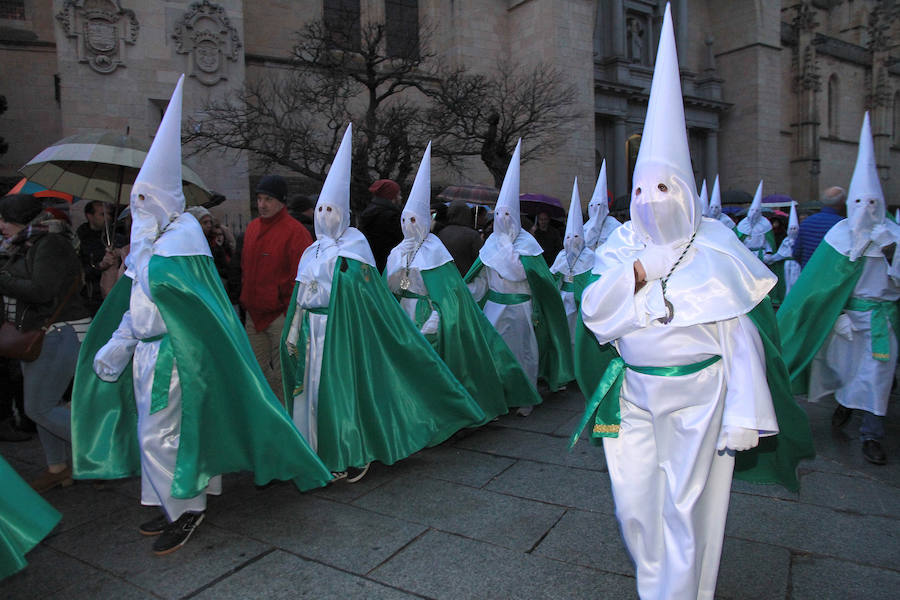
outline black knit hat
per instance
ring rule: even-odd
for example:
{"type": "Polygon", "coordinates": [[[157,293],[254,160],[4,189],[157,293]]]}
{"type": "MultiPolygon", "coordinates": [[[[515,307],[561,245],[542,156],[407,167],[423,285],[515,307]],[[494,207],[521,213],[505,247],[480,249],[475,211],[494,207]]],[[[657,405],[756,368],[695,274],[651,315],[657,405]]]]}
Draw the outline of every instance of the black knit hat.
{"type": "Polygon", "coordinates": [[[0,218],[7,222],[23,225],[27,224],[42,212],[44,208],[40,200],[29,194],[16,194],[4,196],[0,200],[0,218]]]}
{"type": "Polygon", "coordinates": [[[275,198],[284,204],[287,193],[287,185],[284,179],[278,175],[268,175],[261,178],[256,188],[256,194],[265,194],[275,198]]]}

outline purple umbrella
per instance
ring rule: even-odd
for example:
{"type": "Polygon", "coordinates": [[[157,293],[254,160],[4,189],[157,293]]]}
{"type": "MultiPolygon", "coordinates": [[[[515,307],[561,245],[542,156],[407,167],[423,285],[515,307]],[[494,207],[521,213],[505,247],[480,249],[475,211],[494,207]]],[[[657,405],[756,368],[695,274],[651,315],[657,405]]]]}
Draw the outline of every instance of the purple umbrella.
{"type": "Polygon", "coordinates": [[[564,218],[566,213],[559,199],[549,196],[541,194],[529,194],[520,194],[520,208],[521,212],[529,215],[537,215],[545,211],[551,218],[564,218]]]}

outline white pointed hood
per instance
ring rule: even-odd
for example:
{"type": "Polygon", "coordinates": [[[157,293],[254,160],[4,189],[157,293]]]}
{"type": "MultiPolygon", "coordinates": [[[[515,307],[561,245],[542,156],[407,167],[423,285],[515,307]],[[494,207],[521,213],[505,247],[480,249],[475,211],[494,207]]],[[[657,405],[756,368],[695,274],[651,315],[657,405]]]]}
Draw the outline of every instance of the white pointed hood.
{"type": "Polygon", "coordinates": [[[704,178],[701,188],[699,196],[701,215],[705,216],[709,209],[709,201],[707,187],[707,183],[704,178]]]}
{"type": "Polygon", "coordinates": [[[797,202],[793,201],[791,206],[787,231],[787,237],[795,241],[799,233],[799,220],[797,210],[797,202]]]}
{"type": "Polygon", "coordinates": [[[634,173],[631,206],[631,216],[634,230],[646,243],[680,246],[687,244],[701,222],[699,199],[690,159],[671,9],[667,3],[660,37],[646,117],[634,173]]]}
{"type": "Polygon", "coordinates": [[[316,265],[337,256],[343,256],[354,259],[374,267],[375,263],[370,247],[365,237],[357,229],[350,227],[350,194],[352,139],[352,124],[348,124],[328,173],[315,207],[314,222],[317,240],[304,251],[298,266],[297,280],[306,283],[316,279],[316,265]]]}
{"type": "Polygon", "coordinates": [[[182,179],[181,125],[184,76],[182,74],[176,85],[150,148],[132,187],[130,199],[130,211],[132,216],[131,241],[131,251],[126,261],[129,276],[134,278],[138,271],[146,267],[152,255],[175,256],[211,255],[208,243],[197,220],[191,215],[186,213],[182,179]]]}
{"type": "Polygon", "coordinates": [[[703,215],[717,220],[722,213],[722,208],[719,183],[719,176],[716,175],[709,201],[709,204],[707,210],[703,215]]]}
{"type": "Polygon", "coordinates": [[[519,256],[534,256],[542,254],[542,249],[533,236],[521,228],[519,192],[521,140],[517,144],[506,173],[494,210],[493,231],[478,253],[482,263],[496,270],[505,279],[520,280],[524,274],[524,270],[519,260],[519,256]]]}
{"type": "Polygon", "coordinates": [[[572,276],[591,270],[593,266],[593,253],[590,248],[586,247],[580,196],[577,182],[577,178],[575,178],[567,219],[564,241],[564,248],[559,253],[550,269],[554,273],[561,273],[572,276]]]}
{"type": "Polygon", "coordinates": [[[400,285],[395,286],[393,279],[396,274],[403,273],[406,269],[429,270],[452,261],[452,257],[438,237],[430,233],[431,221],[430,200],[431,188],[430,171],[431,143],[429,142],[420,164],[410,193],[401,215],[401,228],[405,238],[392,250],[387,259],[385,273],[392,290],[396,291],[400,285]]]}
{"type": "Polygon", "coordinates": [[[758,185],[752,202],[745,217],[739,222],[737,228],[739,232],[746,235],[745,242],[752,250],[761,247],[764,243],[763,235],[772,229],[771,224],[767,218],[762,214],[762,191],[763,183],[761,179],[758,185]]]}
{"type": "Polygon", "coordinates": [[[605,158],[602,162],[600,172],[591,198],[588,205],[588,220],[584,226],[586,246],[592,251],[608,239],[609,235],[621,224],[618,220],[609,215],[607,170],[605,158]]]}

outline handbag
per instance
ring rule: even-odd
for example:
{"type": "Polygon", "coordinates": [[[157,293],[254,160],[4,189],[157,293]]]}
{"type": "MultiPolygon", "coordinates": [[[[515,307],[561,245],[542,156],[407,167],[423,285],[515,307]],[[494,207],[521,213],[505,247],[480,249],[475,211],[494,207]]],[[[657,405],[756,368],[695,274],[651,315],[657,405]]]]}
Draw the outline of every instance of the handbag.
{"type": "Polygon", "coordinates": [[[59,304],[54,312],[41,328],[33,330],[24,331],[17,327],[13,322],[5,321],[0,326],[0,357],[15,359],[27,362],[33,362],[40,356],[44,335],[51,324],[55,322],[64,307],[77,289],[81,278],[76,278],[63,300],[59,304]]]}

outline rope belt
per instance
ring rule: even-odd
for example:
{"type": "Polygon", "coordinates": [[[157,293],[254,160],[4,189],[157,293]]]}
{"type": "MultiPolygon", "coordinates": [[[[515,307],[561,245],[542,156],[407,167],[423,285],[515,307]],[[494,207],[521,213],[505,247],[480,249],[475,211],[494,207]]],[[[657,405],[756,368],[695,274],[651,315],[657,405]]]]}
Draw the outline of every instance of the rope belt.
{"type": "Polygon", "coordinates": [[[519,304],[530,301],[532,297],[528,294],[512,293],[509,294],[497,292],[491,289],[488,289],[486,299],[497,304],[512,305],[519,304]]]}
{"type": "Polygon", "coordinates": [[[306,311],[313,314],[326,315],[328,314],[328,307],[327,306],[323,307],[315,307],[305,308],[306,311]]]}
{"type": "Polygon", "coordinates": [[[417,294],[413,292],[408,289],[402,289],[394,294],[402,298],[405,298],[421,300],[426,300],[429,298],[423,295],[417,294]]]}
{"type": "Polygon", "coordinates": [[[592,437],[617,437],[620,429],[620,412],[619,395],[626,368],[638,373],[648,375],[670,377],[689,375],[700,371],[718,362],[722,356],[716,355],[702,361],[686,365],[664,367],[636,366],[627,364],[619,357],[614,358],[609,364],[598,385],[588,401],[584,414],[575,432],[570,440],[569,446],[570,450],[577,441],[581,432],[591,418],[595,416],[595,423],[592,429],[592,437]]]}
{"type": "Polygon", "coordinates": [[[888,324],[896,336],[900,331],[900,314],[895,301],[880,301],[851,297],[847,303],[844,309],[861,312],[870,311],[871,345],[872,358],[885,362],[890,359],[890,332],[888,324]]]}

